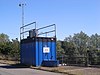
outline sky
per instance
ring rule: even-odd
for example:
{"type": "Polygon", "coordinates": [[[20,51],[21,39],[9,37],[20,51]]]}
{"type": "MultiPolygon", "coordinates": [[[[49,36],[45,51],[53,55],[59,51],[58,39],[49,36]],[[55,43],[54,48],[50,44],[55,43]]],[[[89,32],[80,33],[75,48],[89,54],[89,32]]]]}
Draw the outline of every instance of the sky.
{"type": "Polygon", "coordinates": [[[7,34],[10,38],[11,39],[19,38],[20,36],[20,28],[22,25],[22,10],[19,6],[20,3],[24,3],[26,4],[24,12],[25,13],[24,16],[25,17],[24,22],[26,24],[36,21],[37,23],[37,28],[52,24],[56,24],[57,28],[57,39],[62,40],[64,40],[64,38],[70,36],[68,35],[73,35],[75,33],[79,33],[81,31],[85,32],[86,34],[91,35],[96,33],[100,34],[100,0],[0,0],[0,33],[3,33],[7,34]]]}

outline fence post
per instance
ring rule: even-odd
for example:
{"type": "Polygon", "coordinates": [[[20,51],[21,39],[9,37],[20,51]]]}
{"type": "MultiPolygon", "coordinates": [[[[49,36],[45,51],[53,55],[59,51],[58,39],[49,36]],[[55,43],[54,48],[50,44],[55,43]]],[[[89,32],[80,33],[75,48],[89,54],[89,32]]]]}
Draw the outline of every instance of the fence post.
{"type": "Polygon", "coordinates": [[[88,54],[88,50],[86,53],[85,62],[85,66],[88,66],[89,64],[88,54]]]}
{"type": "Polygon", "coordinates": [[[63,64],[63,54],[62,56],[62,66],[63,64]]]}

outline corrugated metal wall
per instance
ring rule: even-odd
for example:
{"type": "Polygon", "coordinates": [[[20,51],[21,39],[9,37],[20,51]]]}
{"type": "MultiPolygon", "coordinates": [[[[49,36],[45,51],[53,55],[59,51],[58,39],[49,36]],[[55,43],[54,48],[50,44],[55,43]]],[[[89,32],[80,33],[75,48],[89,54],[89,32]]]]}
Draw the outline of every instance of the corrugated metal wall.
{"type": "Polygon", "coordinates": [[[21,63],[26,64],[37,66],[41,66],[44,59],[45,60],[56,60],[56,41],[55,37],[52,41],[51,39],[53,38],[43,38],[37,37],[39,38],[33,39],[34,38],[23,40],[21,42],[21,63]],[[50,50],[50,52],[48,53],[43,53],[43,49],[44,47],[48,47],[50,50]]]}

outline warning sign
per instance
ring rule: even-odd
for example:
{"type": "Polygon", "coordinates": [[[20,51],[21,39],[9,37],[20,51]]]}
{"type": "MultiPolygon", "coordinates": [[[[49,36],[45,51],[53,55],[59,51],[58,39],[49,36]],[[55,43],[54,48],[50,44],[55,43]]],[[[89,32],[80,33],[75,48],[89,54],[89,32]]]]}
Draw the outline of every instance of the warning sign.
{"type": "Polygon", "coordinates": [[[50,48],[48,47],[43,47],[43,53],[49,53],[50,52],[50,48]]]}

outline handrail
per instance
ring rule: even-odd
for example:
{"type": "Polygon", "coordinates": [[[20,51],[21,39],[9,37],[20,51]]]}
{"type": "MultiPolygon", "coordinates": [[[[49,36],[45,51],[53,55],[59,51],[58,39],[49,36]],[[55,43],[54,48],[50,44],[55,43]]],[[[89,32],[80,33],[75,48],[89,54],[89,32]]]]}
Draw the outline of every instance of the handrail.
{"type": "Polygon", "coordinates": [[[54,24],[51,25],[40,28],[36,29],[38,30],[50,27],[56,25],[54,24]]]}
{"type": "MultiPolygon", "coordinates": [[[[37,22],[33,22],[28,24],[27,24],[21,27],[20,28],[20,29],[28,26],[33,24],[37,22]]],[[[35,28],[36,28],[36,24],[35,24],[35,28]]]]}
{"type": "MultiPolygon", "coordinates": [[[[22,31],[22,29],[24,29],[25,27],[27,27],[33,24],[35,24],[35,29],[36,29],[36,22],[34,22],[24,25],[24,26],[20,27],[20,41],[22,38],[21,36],[23,35],[23,36],[25,35],[25,33],[29,32],[30,30],[22,31]]],[[[23,37],[23,40],[25,37],[23,37]]],[[[31,29],[31,30],[33,30],[31,29]]]]}
{"type": "MultiPolygon", "coordinates": [[[[34,28],[27,29],[29,30],[23,31],[21,31],[22,29],[33,24],[35,24],[35,28],[34,29],[37,30],[37,32],[39,32],[43,29],[49,28],[52,27],[54,28],[50,30],[52,31],[47,30],[49,31],[43,31],[43,33],[38,33],[36,34],[42,36],[40,35],[44,34],[48,35],[46,34],[54,32],[55,34],[54,35],[56,38],[56,25],[54,24],[43,27],[37,29],[36,26],[36,22],[31,22],[33,23],[30,23],[24,26],[20,27],[20,41],[22,39],[22,35],[24,35],[28,33],[29,31],[34,30],[32,29],[34,28]]],[[[24,40],[27,36],[24,36],[26,37],[23,37],[24,40]]],[[[47,37],[48,36],[46,36],[46,37],[47,37]]]]}
{"type": "Polygon", "coordinates": [[[50,33],[56,31],[54,30],[46,32],[42,33],[37,34],[40,35],[50,33]]]}
{"type": "Polygon", "coordinates": [[[41,28],[36,29],[39,30],[37,31],[47,28],[54,26],[54,30],[46,32],[40,33],[37,35],[47,34],[48,33],[55,32],[55,38],[56,36],[56,25],[55,24],[51,24],[53,25],[49,25],[41,28]]]}

